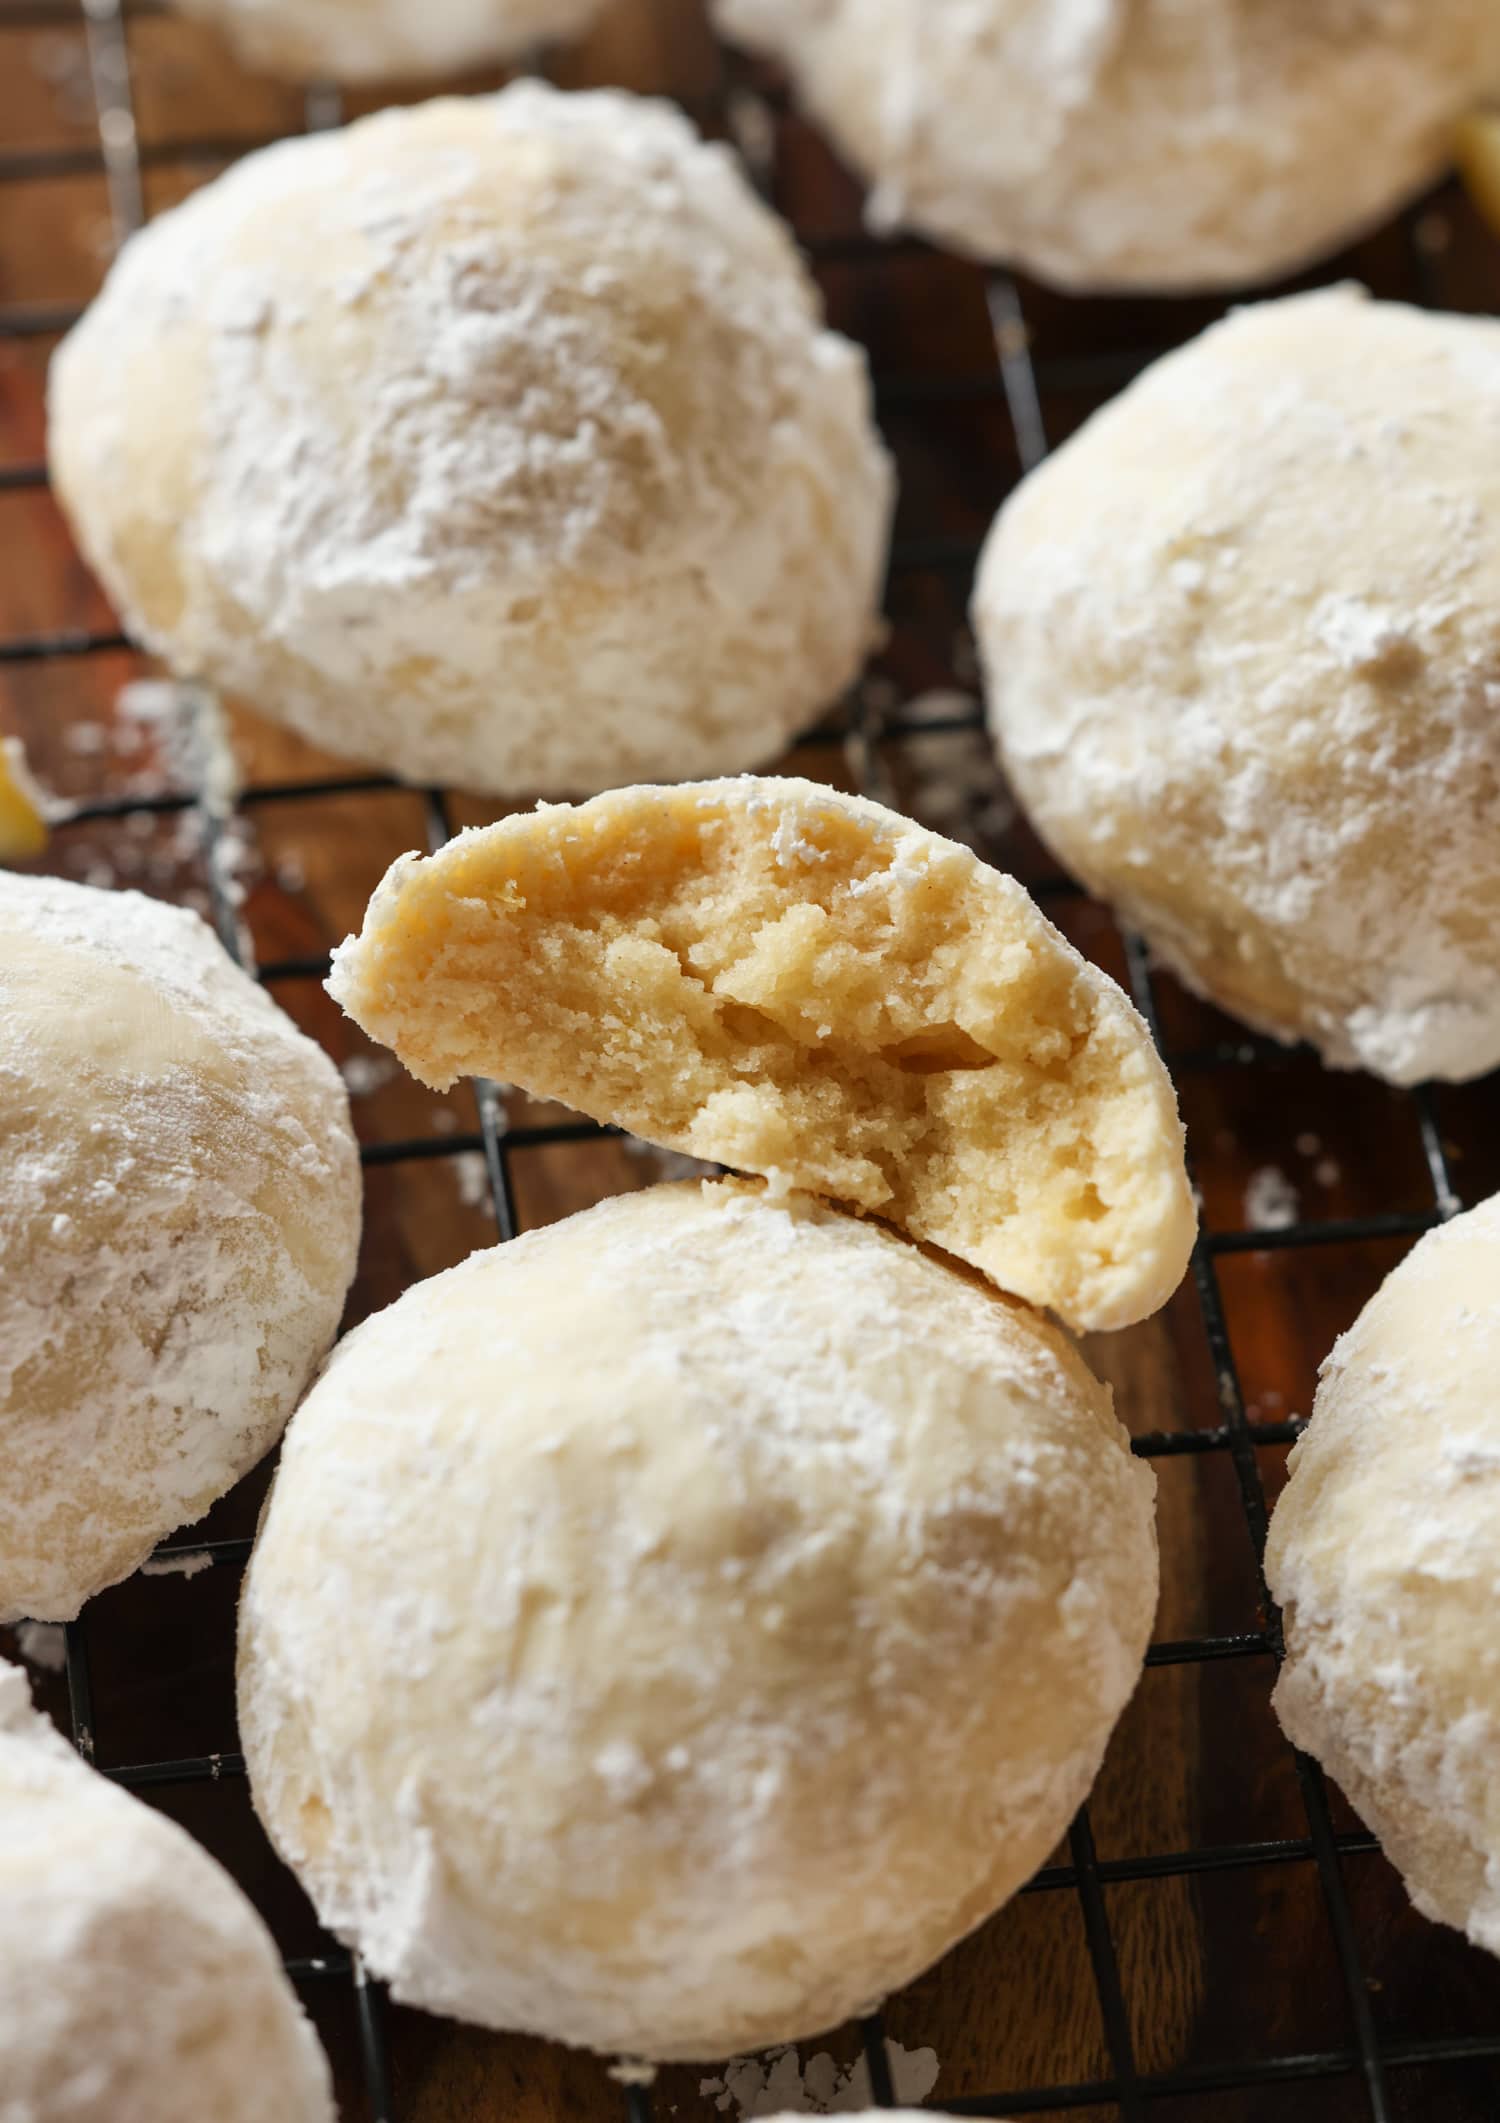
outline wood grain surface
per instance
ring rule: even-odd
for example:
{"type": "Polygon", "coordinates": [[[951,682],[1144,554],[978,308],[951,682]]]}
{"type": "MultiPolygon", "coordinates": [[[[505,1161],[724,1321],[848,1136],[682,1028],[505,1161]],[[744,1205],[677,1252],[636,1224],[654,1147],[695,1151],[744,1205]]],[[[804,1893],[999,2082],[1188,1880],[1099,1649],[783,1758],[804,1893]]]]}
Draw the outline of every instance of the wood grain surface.
{"type": "MultiPolygon", "coordinates": [[[[1350,2123],[1372,2112],[1357,2072],[1303,2067],[1268,2089],[1226,2085],[1246,2059],[1350,2053],[1352,2016],[1293,1762],[1269,1715],[1270,1657],[1257,1653],[1152,1667],[1115,1738],[1089,1810],[1092,1837],[1105,1867],[1233,1846],[1287,1845],[1261,1862],[1108,1881],[1102,1891],[1142,2096],[1126,2105],[1045,2094],[1109,2078],[1112,2068],[1080,1896],[1069,1879],[1029,1892],[886,2008],[886,2030],[903,2052],[934,2051],[933,2104],[1032,2088],[1031,2104],[1091,2118],[1140,2113],[1190,2123],[1350,2123]],[[1149,2078],[1186,2070],[1197,2090],[1157,2099],[1149,2078]]],[[[604,80],[672,92],[713,125],[735,90],[751,148],[772,146],[773,195],[812,246],[833,319],[868,345],[903,482],[888,642],[862,687],[857,714],[796,754],[797,769],[882,794],[1047,891],[1046,908],[1098,962],[1123,975],[1121,942],[1107,913],[1058,887],[972,728],[882,738],[880,718],[971,712],[975,669],[963,617],[970,550],[1019,471],[979,272],[917,244],[859,247],[857,190],[771,78],[717,51],[696,0],[624,1],[593,38],[551,68],[569,86],[604,80]]],[[[1254,1176],[1281,1173],[1309,1221],[1431,1207],[1431,1188],[1412,1101],[1361,1078],[1331,1080],[1307,1055],[1204,1061],[1241,1035],[1160,977],[1156,985],[1209,1227],[1243,1231],[1254,1176]]],[[[0,319],[82,304],[97,284],[112,242],[80,16],[0,0],[0,319]],[[76,166],[13,161],[77,149],[76,166]]],[[[350,1323],[495,1237],[469,1089],[438,1099],[390,1068],[306,976],[276,979],[277,999],[351,1071],[360,1137],[374,1149],[415,1140],[432,1154],[368,1166],[366,1235],[350,1323]]],[[[97,1600],[86,1618],[100,1761],[113,1767],[235,1749],[231,1665],[236,1569],[136,1579],[97,1600]]],[[[1500,2034],[1500,1967],[1412,1914],[1386,1861],[1360,1847],[1339,1868],[1378,2035],[1401,2053],[1389,2070],[1389,2114],[1416,2123],[1477,2123],[1500,2114],[1500,2066],[1488,2059],[1427,2064],[1424,2042],[1500,2034]]],[[[354,925],[387,861],[425,840],[431,817],[419,793],[385,791],[253,802],[232,825],[230,855],[247,938],[262,966],[317,957],[354,925]]],[[[69,799],[190,791],[193,770],[155,693],[123,690],[154,673],[147,659],[113,651],[0,661],[0,729],[23,734],[39,773],[69,799]]],[[[1393,1240],[1225,1255],[1218,1270],[1233,1355],[1251,1418],[1273,1426],[1309,1409],[1318,1361],[1405,1247],[1393,1240]]],[[[301,94],[242,73],[208,32],[145,9],[129,18],[133,86],[153,211],[188,192],[246,146],[305,123],[301,94]]],[[[622,2091],[597,2060],[393,2010],[389,2027],[399,2123],[546,2123],[622,2116],[622,2091]]],[[[42,456],[48,330],[0,334],[0,640],[114,623],[47,493],[24,475],[42,456]]],[[[1208,1449],[1158,1456],[1164,1577],[1159,1640],[1259,1631],[1256,1561],[1231,1455],[1208,1449]]],[[[1217,311],[1211,304],[1072,301],[1022,289],[1054,443],[1115,390],[1147,351],[1181,341],[1217,311]]],[[[1222,1424],[1221,1383],[1191,1286],[1156,1323],[1089,1345],[1135,1433],[1210,1431],[1222,1424]]],[[[1317,278],[1351,271],[1394,296],[1433,291],[1457,308],[1494,305],[1500,252],[1451,188],[1317,278]]],[[[208,905],[207,851],[193,811],[144,811],[61,827],[41,868],[208,905]]],[[[150,1789],[244,1881],[293,1957],[326,1950],[307,1904],[254,1825],[242,1777],[150,1789]]],[[[654,1154],[616,1141],[526,1146],[509,1163],[520,1222],[531,1227],[659,1175],[654,1154]]],[[[1468,1199],[1500,1187],[1500,1134],[1493,1083],[1441,1095],[1440,1125],[1468,1199]]],[[[249,790],[347,771],[236,704],[232,739],[249,790]]],[[[660,2116],[736,2119],[772,2066],[723,2077],[722,2067],[663,2072],[654,2096],[660,2116]]],[[[310,1978],[304,1990],[333,2058],[345,2115],[366,2116],[348,1982],[310,1978]]],[[[211,1514],[204,1537],[248,1534],[264,1487],[264,1469],[211,1514]]],[[[846,2028],[802,2049],[852,2068],[859,2035],[846,2028]]],[[[1280,1443],[1253,1455],[1273,1498],[1286,1458],[1280,1443]]],[[[470,824],[499,810],[455,796],[451,820],[470,824]]],[[[560,1116],[515,1098],[512,1126],[560,1116]]],[[[61,1681],[40,1672],[39,1694],[63,1718],[61,1681]]],[[[1360,1826],[1334,1793],[1335,1827],[1353,1837],[1360,1826]]]]}

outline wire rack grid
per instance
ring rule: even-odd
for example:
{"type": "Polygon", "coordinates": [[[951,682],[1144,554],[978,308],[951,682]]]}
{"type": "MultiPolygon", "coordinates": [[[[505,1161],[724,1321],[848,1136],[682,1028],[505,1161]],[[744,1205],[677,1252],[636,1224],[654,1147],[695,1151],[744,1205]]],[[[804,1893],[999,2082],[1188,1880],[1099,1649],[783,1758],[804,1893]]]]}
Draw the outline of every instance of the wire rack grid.
{"type": "MultiPolygon", "coordinates": [[[[1065,1860],[1043,1870],[1027,1892],[1077,1897],[1107,2053],[1108,2073],[1088,2080],[995,2087],[946,2100],[953,2111],[990,2116],[1089,2111],[1138,2123],[1182,2100],[1226,2089],[1263,2089],[1268,2100],[1295,2082],[1353,2084],[1372,2123],[1392,2123],[1406,2111],[1392,2091],[1404,2070],[1500,2059],[1500,2020],[1436,2038],[1393,2040],[1376,2025],[1345,1869],[1375,1847],[1357,1826],[1339,1832],[1319,1768],[1299,1755],[1294,1770],[1303,1815],[1301,1833],[1107,1857],[1099,1853],[1087,1805],[1071,1827],[1065,1860]],[[1109,1890],[1126,1884],[1300,1864],[1316,1867],[1346,2009],[1347,2038],[1338,2044],[1159,2071],[1141,2064],[1111,1919],[1109,1890]]],[[[1297,1422],[1259,1420],[1240,1381],[1221,1281],[1229,1256],[1407,1241],[1463,1207],[1433,1091],[1423,1088],[1398,1101],[1427,1177],[1429,1201],[1338,1217],[1282,1219],[1277,1228],[1205,1228],[1190,1273],[1197,1327],[1214,1377],[1217,1421],[1138,1434],[1135,1451],[1154,1460],[1219,1457],[1231,1468],[1260,1611],[1260,1627],[1155,1642],[1150,1668],[1280,1659],[1280,1622],[1260,1569],[1269,1511],[1261,1453],[1295,1439],[1297,1422]]],[[[1049,448],[1048,400],[1083,382],[1101,392],[1118,386],[1183,333],[1179,319],[1160,343],[1038,361],[1027,309],[1038,297],[1002,271],[983,276],[994,359],[984,375],[935,381],[875,373],[880,416],[991,404],[1008,418],[1017,475],[1035,468],[1049,448]]],[[[103,171],[116,244],[146,218],[145,166],[132,99],[129,24],[159,11],[147,0],[123,13],[120,1],[9,0],[0,27],[84,25],[97,135],[93,146],[0,151],[0,200],[36,178],[103,171]]],[[[847,780],[864,793],[899,802],[901,747],[982,729],[976,703],[913,711],[889,686],[865,682],[806,743],[841,752],[847,780]]],[[[513,1126],[493,1086],[476,1086],[477,1129],[437,1138],[411,1137],[365,1145],[367,1166],[478,1153],[483,1159],[500,1239],[521,1228],[512,1168],[519,1153],[537,1146],[596,1142],[609,1133],[577,1119],[513,1126]]],[[[785,100],[761,72],[721,50],[718,90],[696,117],[737,143],[760,190],[777,195],[776,147],[786,124],[785,100]]],[[[286,1963],[300,1985],[351,1985],[369,2123],[399,2123],[381,1987],[334,1944],[286,1963]]],[[[1185,1051],[1164,1034],[1163,982],[1137,937],[1118,939],[1130,988],[1180,1082],[1194,1072],[1250,1067],[1273,1098],[1280,1052],[1227,1028],[1185,1051]]],[[[214,923],[227,948],[244,963],[244,928],[214,851],[230,820],[203,788],[108,793],[78,808],[81,822],[192,812],[200,823],[214,923]]],[[[898,535],[889,570],[893,601],[905,577],[940,575],[958,611],[977,556],[977,537],[955,535],[945,526],[898,535]]],[[[228,1749],[171,1759],[147,1758],[106,1770],[124,1786],[145,1791],[243,1777],[243,1757],[228,1749]]],[[[52,630],[0,637],[0,667],[102,655],[127,646],[117,630],[52,630]]],[[[356,799],[395,787],[380,776],[347,775],[249,785],[237,800],[242,812],[325,797],[356,799]]],[[[74,1744],[92,1761],[97,1741],[87,1617],[66,1630],[66,1685],[74,1744]]],[[[881,273],[902,246],[797,228],[814,263],[881,273]]],[[[0,342],[47,337],[67,327],[75,312],[53,303],[0,304],[0,342]]],[[[1403,240],[1417,298],[1440,301],[1436,253],[1418,208],[1406,218],[1403,240]]],[[[895,2102],[885,2031],[878,2013],[859,2030],[875,2103],[895,2102]]],[[[156,1560],[242,1567],[250,1542],[175,1540],[156,1560]]],[[[276,988],[321,979],[328,961],[317,953],[259,964],[258,978],[276,988]]],[[[428,844],[439,846],[454,828],[449,796],[423,792],[428,844]]],[[[304,98],[308,130],[340,122],[338,91],[314,86],[304,98]]],[[[1042,876],[1033,885],[1059,919],[1077,891],[1064,877],[1042,876]]],[[[41,463],[0,467],[0,490],[44,487],[41,463]]],[[[633,2083],[619,2093],[632,2123],[652,2123],[652,2091],[633,2083]]],[[[213,142],[177,151],[212,160],[213,142]]]]}

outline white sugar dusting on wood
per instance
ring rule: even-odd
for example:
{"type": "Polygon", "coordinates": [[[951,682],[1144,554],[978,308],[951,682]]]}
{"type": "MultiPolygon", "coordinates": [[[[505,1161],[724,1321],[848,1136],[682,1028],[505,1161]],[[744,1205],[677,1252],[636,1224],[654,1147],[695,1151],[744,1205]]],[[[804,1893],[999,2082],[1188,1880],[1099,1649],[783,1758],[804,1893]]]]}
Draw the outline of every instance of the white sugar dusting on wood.
{"type": "MultiPolygon", "coordinates": [[[[712,2100],[721,2113],[734,2108],[743,2119],[793,2112],[824,2114],[864,2111],[871,2107],[872,2095],[868,2062],[862,2054],[851,2066],[841,2066],[828,2052],[819,2052],[803,2064],[795,2047],[766,2052],[764,2056],[732,2060],[721,2075],[700,2080],[699,2094],[712,2100]]],[[[937,2082],[940,2068],[936,2053],[930,2048],[907,2050],[899,2043],[888,2039],[885,2048],[897,2105],[914,2106],[924,2102],[937,2082]]]]}
{"type": "Polygon", "coordinates": [[[1297,1188],[1285,1173],[1276,1166],[1266,1166],[1257,1169],[1251,1176],[1244,1194],[1244,1217],[1246,1229],[1272,1231],[1289,1228],[1297,1222],[1300,1209],[1300,1196],[1297,1188]]]}

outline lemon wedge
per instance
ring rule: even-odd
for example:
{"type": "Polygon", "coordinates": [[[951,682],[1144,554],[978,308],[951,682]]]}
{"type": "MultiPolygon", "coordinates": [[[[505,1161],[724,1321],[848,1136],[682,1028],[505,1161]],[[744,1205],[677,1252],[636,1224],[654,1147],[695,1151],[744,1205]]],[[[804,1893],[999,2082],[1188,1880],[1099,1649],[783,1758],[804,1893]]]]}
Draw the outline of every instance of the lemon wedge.
{"type": "Polygon", "coordinates": [[[1477,209],[1491,228],[1500,234],[1500,110],[1480,110],[1469,114],[1459,123],[1455,143],[1456,160],[1467,189],[1477,209]]]}
{"type": "Polygon", "coordinates": [[[48,842],[48,827],[45,814],[45,800],[27,765],[24,749],[18,738],[0,738],[0,863],[11,863],[41,855],[48,842]]]}

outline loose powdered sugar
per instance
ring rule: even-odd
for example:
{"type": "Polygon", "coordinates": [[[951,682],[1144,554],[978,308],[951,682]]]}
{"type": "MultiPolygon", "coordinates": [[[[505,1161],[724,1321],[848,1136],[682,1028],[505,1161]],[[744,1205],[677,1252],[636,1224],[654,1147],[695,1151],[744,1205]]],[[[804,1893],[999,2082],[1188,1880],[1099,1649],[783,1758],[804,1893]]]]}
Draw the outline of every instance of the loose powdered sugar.
{"type": "MultiPolygon", "coordinates": [[[[869,2063],[862,2054],[847,2068],[826,2051],[813,2054],[803,2065],[795,2048],[783,2048],[759,2058],[732,2059],[721,2076],[707,2077],[699,2082],[699,2094],[712,2100],[719,2113],[735,2110],[740,2118],[750,2119],[800,2113],[827,2114],[863,2113],[872,2107],[869,2063]]],[[[907,2049],[889,2038],[884,2046],[897,2106],[915,2106],[925,2101],[937,2081],[940,2064],[932,2048],[907,2049]]]]}
{"type": "Polygon", "coordinates": [[[66,1640],[64,1628],[59,1624],[28,1622],[17,1623],[15,1630],[16,1647],[27,1664],[46,1672],[61,1673],[66,1666],[66,1640]]]}
{"type": "Polygon", "coordinates": [[[1296,1223],[1300,1208],[1300,1198],[1297,1187],[1279,1167],[1266,1166],[1255,1169],[1246,1186],[1244,1200],[1244,1217],[1246,1228],[1252,1230],[1276,1230],[1288,1228],[1296,1223]]]}

